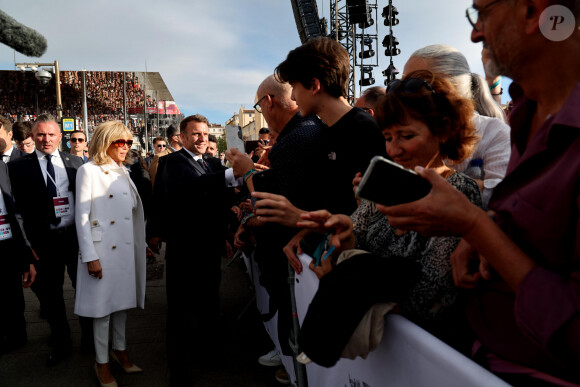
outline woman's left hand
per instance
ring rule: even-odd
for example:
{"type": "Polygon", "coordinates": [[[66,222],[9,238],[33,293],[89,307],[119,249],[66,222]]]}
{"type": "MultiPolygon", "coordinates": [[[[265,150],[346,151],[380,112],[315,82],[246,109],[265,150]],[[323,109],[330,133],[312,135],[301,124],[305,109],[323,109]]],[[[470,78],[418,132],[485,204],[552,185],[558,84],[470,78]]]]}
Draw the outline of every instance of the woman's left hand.
{"type": "Polygon", "coordinates": [[[88,267],[89,275],[96,278],[101,279],[102,277],[102,269],[99,260],[96,260],[88,262],[88,267]]]}
{"type": "Polygon", "coordinates": [[[297,227],[297,224],[300,220],[300,214],[305,212],[293,206],[288,199],[283,196],[264,192],[253,192],[251,196],[261,200],[256,200],[256,215],[261,220],[265,222],[274,222],[289,227],[297,227]]]}

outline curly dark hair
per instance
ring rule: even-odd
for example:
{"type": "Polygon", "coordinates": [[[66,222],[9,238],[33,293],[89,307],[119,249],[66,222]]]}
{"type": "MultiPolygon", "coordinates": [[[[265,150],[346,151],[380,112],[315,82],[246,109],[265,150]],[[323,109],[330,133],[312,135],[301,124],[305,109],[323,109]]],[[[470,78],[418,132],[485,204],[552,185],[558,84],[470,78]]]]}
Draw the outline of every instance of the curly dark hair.
{"type": "Polygon", "coordinates": [[[290,83],[299,82],[306,88],[310,87],[314,78],[318,79],[328,93],[337,98],[341,97],[346,97],[348,93],[348,84],[350,72],[350,59],[347,51],[340,43],[333,39],[326,37],[316,37],[310,39],[302,45],[289,52],[286,60],[279,64],[275,70],[275,76],[278,81],[290,83]]]}
{"type": "Polygon", "coordinates": [[[407,74],[400,84],[380,99],[375,118],[381,129],[397,125],[406,125],[409,119],[413,119],[423,122],[440,141],[440,153],[442,157],[459,163],[470,156],[479,140],[473,120],[474,109],[472,100],[461,97],[451,82],[443,75],[433,73],[429,71],[422,70],[407,74]],[[422,79],[427,83],[414,92],[407,92],[404,86],[407,81],[415,78],[422,79]]]}

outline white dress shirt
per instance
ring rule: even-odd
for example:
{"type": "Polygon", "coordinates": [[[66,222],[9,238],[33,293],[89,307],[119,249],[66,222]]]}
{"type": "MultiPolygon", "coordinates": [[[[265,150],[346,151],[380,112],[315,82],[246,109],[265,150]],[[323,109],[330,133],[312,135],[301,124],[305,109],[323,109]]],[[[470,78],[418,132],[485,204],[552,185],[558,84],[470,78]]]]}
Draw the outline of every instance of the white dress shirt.
{"type": "Polygon", "coordinates": [[[5,202],[2,194],[2,190],[0,188],[0,215],[7,215],[7,210],[5,202]]]}
{"type": "MultiPolygon", "coordinates": [[[[52,155],[51,161],[54,167],[57,193],[58,197],[68,197],[69,201],[70,209],[69,213],[63,216],[60,223],[57,226],[51,225],[51,229],[53,229],[70,226],[74,224],[74,198],[72,193],[69,189],[70,184],[63,160],[59,151],[57,149],[52,155]]],[[[36,149],[35,152],[37,156],[44,179],[46,185],[48,179],[46,154],[36,149]]]]}
{"type": "Polygon", "coordinates": [[[482,197],[485,208],[493,190],[504,178],[511,153],[510,131],[510,127],[502,121],[498,119],[480,115],[475,113],[473,119],[476,126],[477,133],[481,138],[470,158],[457,165],[452,167],[459,172],[463,172],[468,168],[471,160],[478,159],[483,161],[484,183],[484,189],[482,197]]]}
{"type": "Polygon", "coordinates": [[[14,149],[13,145],[12,147],[11,145],[8,150],[6,150],[2,155],[2,159],[0,159],[6,163],[7,163],[10,161],[10,157],[14,149]]]}

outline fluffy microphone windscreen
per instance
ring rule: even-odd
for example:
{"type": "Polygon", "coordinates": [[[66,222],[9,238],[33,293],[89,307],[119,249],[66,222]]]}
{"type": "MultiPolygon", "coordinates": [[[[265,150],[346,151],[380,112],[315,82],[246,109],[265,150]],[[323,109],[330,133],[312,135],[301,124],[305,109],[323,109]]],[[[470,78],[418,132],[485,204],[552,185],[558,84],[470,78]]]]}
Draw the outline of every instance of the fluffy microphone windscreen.
{"type": "Polygon", "coordinates": [[[0,10],[0,42],[27,56],[34,57],[40,57],[45,53],[47,46],[47,41],[42,35],[33,29],[29,28],[18,22],[7,14],[0,10]]]}

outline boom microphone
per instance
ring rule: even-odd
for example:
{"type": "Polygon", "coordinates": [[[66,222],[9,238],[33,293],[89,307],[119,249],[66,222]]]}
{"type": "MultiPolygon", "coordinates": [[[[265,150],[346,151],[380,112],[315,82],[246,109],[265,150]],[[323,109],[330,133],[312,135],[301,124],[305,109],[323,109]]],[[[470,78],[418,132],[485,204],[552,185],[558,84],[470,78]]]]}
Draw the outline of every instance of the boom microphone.
{"type": "Polygon", "coordinates": [[[43,55],[47,48],[47,42],[44,36],[43,36],[35,30],[25,26],[0,10],[0,42],[29,57],[39,57],[43,55]]]}

